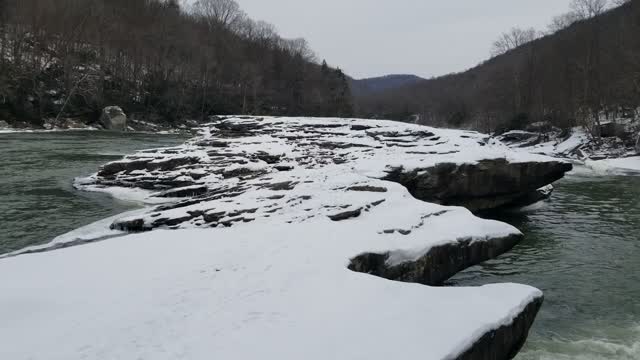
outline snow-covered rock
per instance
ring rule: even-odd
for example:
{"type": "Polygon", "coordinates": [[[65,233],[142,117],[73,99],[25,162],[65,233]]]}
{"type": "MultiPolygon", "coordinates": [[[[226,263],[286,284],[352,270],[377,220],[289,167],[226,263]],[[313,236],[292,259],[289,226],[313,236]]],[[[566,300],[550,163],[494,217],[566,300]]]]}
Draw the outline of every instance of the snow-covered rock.
{"type": "MultiPolygon", "coordinates": [[[[45,253],[0,259],[0,336],[3,340],[0,355],[2,359],[66,360],[71,359],[319,359],[387,359],[399,356],[426,359],[506,359],[518,350],[540,305],[542,294],[533,287],[511,284],[490,285],[474,288],[444,288],[398,282],[348,270],[349,258],[363,252],[396,251],[409,257],[427,245],[439,242],[450,243],[451,229],[457,227],[458,234],[516,232],[501,224],[472,218],[470,214],[455,213],[427,223],[429,227],[413,236],[394,234],[378,235],[375,222],[387,218],[382,211],[365,222],[354,221],[337,224],[321,219],[291,226],[250,224],[246,227],[212,230],[158,231],[45,253]]],[[[403,204],[395,204],[393,210],[406,215],[403,204]]]]}
{"type": "MultiPolygon", "coordinates": [[[[150,197],[186,196],[201,195],[175,206],[181,210],[140,221],[127,221],[123,226],[130,230],[142,230],[169,224],[161,220],[172,219],[169,225],[212,226],[212,220],[200,213],[202,207],[220,209],[229,207],[219,205],[231,195],[246,199],[243,206],[258,207],[256,214],[263,214],[258,190],[283,191],[285,205],[294,194],[313,186],[319,186],[328,194],[336,194],[336,187],[327,187],[326,175],[335,172],[338,177],[350,175],[343,188],[353,184],[389,181],[401,183],[418,199],[446,205],[463,205],[475,211],[507,205],[562,177],[572,165],[548,157],[514,152],[504,145],[480,133],[438,129],[392,122],[347,119],[263,118],[223,118],[202,129],[202,135],[181,146],[168,149],[157,149],[140,152],[104,166],[96,175],[78,182],[78,186],[87,189],[111,191],[114,187],[133,187],[155,191],[150,197]]],[[[323,214],[331,204],[315,204],[313,214],[323,214]]],[[[158,211],[163,213],[174,208],[162,207],[158,211]]]]}
{"type": "Polygon", "coordinates": [[[585,166],[586,166],[599,174],[608,175],[640,175],[640,156],[633,156],[631,157],[613,159],[593,160],[589,160],[585,161],[585,166]]]}
{"type": "MultiPolygon", "coordinates": [[[[640,175],[640,149],[640,133],[634,142],[625,142],[617,137],[604,137],[596,142],[583,127],[575,127],[565,136],[559,132],[539,134],[520,131],[513,131],[501,135],[496,138],[506,143],[515,151],[541,154],[569,159],[588,168],[597,174],[604,175],[640,175]]],[[[628,127],[633,127],[635,123],[630,122],[623,124],[628,127]]]]}
{"type": "Polygon", "coordinates": [[[603,134],[608,135],[596,140],[582,127],[575,127],[566,132],[558,129],[540,133],[521,131],[511,131],[500,135],[495,138],[515,149],[538,154],[583,161],[588,160],[595,160],[619,158],[629,156],[630,152],[640,153],[640,149],[635,149],[633,145],[637,144],[637,139],[631,135],[630,129],[635,129],[640,125],[634,122],[616,123],[611,122],[602,124],[603,134]],[[619,134],[626,134],[621,137],[615,136],[619,134]]]}
{"type": "Polygon", "coordinates": [[[230,359],[386,359],[399,356],[432,359],[509,359],[521,348],[542,301],[541,291],[524,285],[502,284],[471,288],[435,288],[457,272],[510,250],[523,236],[511,225],[475,217],[470,210],[446,204],[463,204],[475,209],[504,205],[561,177],[571,165],[545,156],[516,152],[482,134],[382,121],[378,120],[232,117],[219,119],[201,129],[201,135],[178,147],[142,151],[102,167],[96,175],[75,182],[79,188],[130,196],[144,191],[148,203],[164,203],[82,228],[47,245],[23,250],[0,260],[0,337],[7,343],[0,348],[0,359],[62,359],[77,358],[230,359]],[[116,234],[155,230],[92,243],[116,234]]]}

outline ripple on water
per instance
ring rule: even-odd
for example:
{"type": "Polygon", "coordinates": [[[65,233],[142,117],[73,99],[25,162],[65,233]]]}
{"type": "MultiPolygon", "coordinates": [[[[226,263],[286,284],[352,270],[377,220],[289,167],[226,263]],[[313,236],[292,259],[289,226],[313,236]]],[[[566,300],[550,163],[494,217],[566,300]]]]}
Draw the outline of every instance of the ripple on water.
{"type": "Polygon", "coordinates": [[[526,283],[539,288],[545,292],[545,302],[532,329],[530,338],[517,360],[609,359],[640,360],[640,285],[640,177],[603,177],[571,175],[557,184],[555,193],[550,201],[516,212],[499,215],[499,220],[507,221],[523,231],[525,238],[513,251],[479,266],[467,270],[451,280],[452,285],[473,286],[489,283],[508,282],[526,283]]]}
{"type": "Polygon", "coordinates": [[[595,338],[579,340],[572,340],[563,339],[559,337],[540,341],[533,340],[529,341],[528,347],[517,357],[517,360],[606,360],[610,359],[623,360],[636,360],[640,359],[640,327],[636,326],[621,330],[617,328],[607,329],[608,334],[616,334],[616,340],[609,337],[595,338]]]}
{"type": "Polygon", "coordinates": [[[135,205],[115,200],[104,194],[96,194],[80,192],[73,189],[72,182],[75,177],[87,175],[94,172],[104,163],[122,157],[118,154],[131,153],[139,149],[167,146],[172,146],[183,141],[181,136],[167,135],[157,136],[146,134],[124,134],[93,132],[58,132],[54,133],[18,133],[0,134],[0,219],[2,219],[2,230],[0,234],[0,254],[28,246],[47,242],[57,236],[87,224],[131,209],[135,205]]]}

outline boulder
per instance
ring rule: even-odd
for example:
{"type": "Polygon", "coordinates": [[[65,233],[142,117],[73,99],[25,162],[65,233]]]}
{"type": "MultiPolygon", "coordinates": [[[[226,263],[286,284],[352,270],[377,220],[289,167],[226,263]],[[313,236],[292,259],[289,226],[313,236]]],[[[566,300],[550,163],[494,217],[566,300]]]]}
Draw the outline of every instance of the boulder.
{"type": "Polygon", "coordinates": [[[636,153],[640,154],[640,133],[638,133],[635,147],[636,153]]]}
{"type": "Polygon", "coordinates": [[[110,106],[103,109],[99,122],[104,128],[108,130],[121,131],[126,131],[127,127],[127,116],[121,108],[117,106],[110,106]]]}
{"type": "Polygon", "coordinates": [[[626,132],[626,128],[625,124],[618,123],[614,122],[603,122],[599,127],[599,132],[602,137],[624,137],[626,132]]]}
{"type": "Polygon", "coordinates": [[[9,128],[9,124],[5,121],[4,120],[0,120],[0,129],[4,129],[9,128]]]}

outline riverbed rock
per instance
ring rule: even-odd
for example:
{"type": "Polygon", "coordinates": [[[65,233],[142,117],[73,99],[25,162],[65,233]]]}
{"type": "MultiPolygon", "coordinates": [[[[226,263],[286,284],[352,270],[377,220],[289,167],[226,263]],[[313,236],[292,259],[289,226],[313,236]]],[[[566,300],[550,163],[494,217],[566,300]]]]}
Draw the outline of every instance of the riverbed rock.
{"type": "Polygon", "coordinates": [[[100,124],[107,130],[120,131],[127,131],[127,117],[121,107],[115,106],[104,107],[101,116],[99,120],[100,124]]]}
{"type": "MultiPolygon", "coordinates": [[[[103,166],[96,175],[81,182],[78,186],[86,188],[132,187],[155,191],[154,197],[161,199],[172,197],[188,198],[175,206],[185,208],[180,214],[171,207],[171,214],[162,217],[176,218],[172,226],[213,226],[211,222],[202,220],[201,211],[223,207],[233,213],[235,209],[218,203],[263,190],[287,193],[278,204],[263,204],[254,196],[250,202],[259,206],[254,218],[272,217],[275,209],[285,209],[307,203],[306,196],[319,191],[342,193],[343,203],[315,204],[307,209],[308,217],[325,216],[335,221],[346,221],[370,210],[380,200],[384,200],[388,182],[401,184],[417,199],[443,205],[463,206],[473,211],[489,210],[511,205],[523,205],[524,199],[537,199],[537,190],[559,179],[572,168],[571,164],[551,158],[512,151],[500,142],[479,133],[438,129],[383,121],[289,118],[217,117],[213,123],[201,129],[201,135],[178,147],[142,151],[103,166]],[[362,182],[359,177],[339,188],[327,188],[320,178],[333,172],[365,176],[362,182]],[[303,183],[321,187],[303,194],[297,192],[303,183]],[[352,202],[347,199],[352,196],[362,199],[352,202]],[[380,179],[380,183],[372,183],[372,179],[380,179]]],[[[167,225],[147,217],[139,228],[150,229],[167,225]]],[[[214,224],[236,224],[230,217],[214,224]]],[[[123,228],[129,228],[128,224],[135,219],[125,219],[123,228]]]]}

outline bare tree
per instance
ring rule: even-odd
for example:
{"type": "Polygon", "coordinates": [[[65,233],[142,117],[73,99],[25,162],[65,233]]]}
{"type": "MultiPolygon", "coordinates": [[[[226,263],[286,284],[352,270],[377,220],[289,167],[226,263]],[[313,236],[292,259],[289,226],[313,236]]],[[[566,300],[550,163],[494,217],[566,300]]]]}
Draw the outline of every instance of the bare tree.
{"type": "Polygon", "coordinates": [[[534,28],[525,29],[517,28],[513,28],[507,32],[502,34],[499,39],[494,42],[491,53],[494,56],[500,55],[534,40],[539,36],[534,28]]]}
{"type": "Polygon", "coordinates": [[[228,27],[233,26],[245,17],[238,4],[235,0],[199,0],[194,3],[194,11],[205,18],[211,28],[218,26],[228,27]]]}
{"type": "Polygon", "coordinates": [[[631,0],[612,0],[612,5],[615,6],[620,6],[631,2],[631,0]]]}
{"type": "Polygon", "coordinates": [[[548,27],[550,33],[554,33],[566,28],[570,26],[581,19],[580,15],[572,11],[571,11],[564,14],[557,16],[553,18],[551,23],[548,27]]]}
{"type": "Polygon", "coordinates": [[[298,38],[294,39],[282,39],[281,43],[282,43],[281,47],[286,51],[296,56],[300,56],[307,61],[312,62],[317,62],[317,57],[315,53],[310,48],[307,41],[303,38],[298,38]]]}
{"type": "Polygon", "coordinates": [[[599,15],[606,11],[608,3],[608,0],[573,0],[570,5],[571,11],[577,15],[581,19],[588,19],[599,15]]]}

